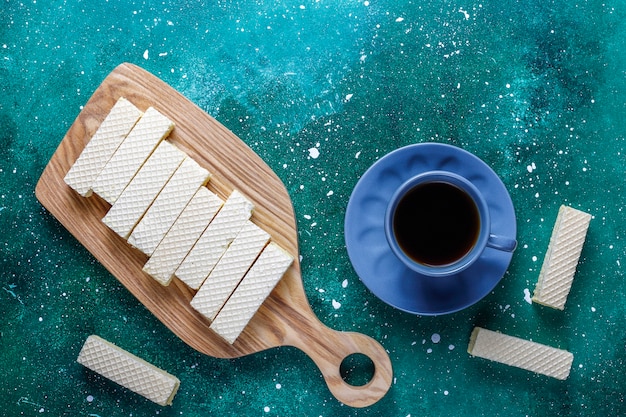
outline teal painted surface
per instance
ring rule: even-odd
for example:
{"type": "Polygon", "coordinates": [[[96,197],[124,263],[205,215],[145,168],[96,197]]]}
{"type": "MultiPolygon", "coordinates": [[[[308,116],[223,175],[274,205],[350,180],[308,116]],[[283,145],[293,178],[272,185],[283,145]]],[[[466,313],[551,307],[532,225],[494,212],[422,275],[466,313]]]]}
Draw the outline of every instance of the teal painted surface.
{"type": "Polygon", "coordinates": [[[402,1],[210,2],[10,1],[0,6],[0,300],[0,399],[3,415],[106,416],[295,415],[318,416],[613,416],[625,414],[626,304],[624,182],[626,151],[626,4],[623,0],[436,2],[402,1]],[[297,215],[304,286],[315,313],[331,328],[364,332],[383,343],[394,364],[394,382],[387,396],[370,408],[352,410],[333,399],[312,361],[294,348],[281,348],[234,360],[221,360],[195,353],[158,322],[37,203],[33,188],[52,153],[92,92],[113,68],[126,60],[153,72],[235,132],[275,170],[289,190],[297,215]],[[364,171],[381,156],[403,145],[428,141],[451,143],[473,152],[496,169],[512,195],[518,219],[519,246],[507,275],[491,295],[467,310],[441,317],[417,317],[391,309],[371,295],[354,274],[343,243],[343,217],[350,192],[364,171]],[[559,205],[567,204],[594,215],[566,310],[562,313],[525,302],[525,292],[534,288],[559,205]],[[181,388],[171,407],[162,408],[84,370],[74,361],[85,338],[94,332],[181,378],[181,388]],[[475,324],[573,351],[575,357],[570,379],[562,382],[470,357],[466,352],[469,335],[475,324]]]}

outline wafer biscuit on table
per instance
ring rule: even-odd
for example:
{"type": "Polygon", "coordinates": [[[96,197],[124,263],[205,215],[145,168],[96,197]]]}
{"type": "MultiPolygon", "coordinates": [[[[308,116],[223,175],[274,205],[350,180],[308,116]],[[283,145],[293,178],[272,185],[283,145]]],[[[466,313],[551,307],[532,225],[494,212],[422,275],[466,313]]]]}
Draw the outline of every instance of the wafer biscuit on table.
{"type": "Polygon", "coordinates": [[[191,158],[187,157],[172,176],[131,234],[128,240],[130,244],[139,249],[150,257],[154,251],[173,224],[199,188],[207,182],[210,176],[209,172],[200,166],[191,158]]]}
{"type": "Polygon", "coordinates": [[[162,141],[138,172],[105,216],[103,222],[122,237],[126,239],[149,207],[175,171],[185,158],[185,154],[168,141],[162,141]]]}
{"type": "Polygon", "coordinates": [[[265,248],[221,310],[210,326],[213,330],[230,343],[234,343],[237,338],[245,328],[254,315],[282,277],[293,261],[293,257],[277,245],[270,242],[265,248]]]}
{"type": "Polygon", "coordinates": [[[93,191],[110,204],[114,203],[162,139],[166,137],[173,128],[174,124],[151,106],[139,120],[115,152],[99,174],[92,187],[93,191]]]}
{"type": "Polygon", "coordinates": [[[198,289],[212,270],[222,255],[236,236],[243,225],[252,216],[253,204],[238,191],[234,190],[221,209],[203,233],[187,256],[174,274],[192,289],[198,289]]]}
{"type": "Polygon", "coordinates": [[[235,289],[250,267],[266,245],[270,238],[269,234],[250,221],[247,221],[204,282],[192,300],[190,305],[210,320],[213,320],[226,301],[235,289]]]}
{"type": "Polygon", "coordinates": [[[87,338],[79,354],[77,361],[84,366],[118,384],[162,406],[170,405],[180,385],[179,379],[132,354],[97,336],[93,335],[87,338]]]}
{"type": "Polygon", "coordinates": [[[568,351],[551,347],[541,344],[481,328],[476,326],[471,335],[468,351],[471,355],[498,362],[562,380],[568,379],[574,355],[568,351]]]}
{"type": "Polygon", "coordinates": [[[116,150],[126,137],[143,113],[124,98],[119,98],[87,144],[78,158],[70,168],[64,178],[65,182],[82,196],[86,197],[92,194],[92,186],[99,174],[116,150]]]}
{"type": "Polygon", "coordinates": [[[532,301],[557,309],[563,310],[565,306],[572,284],[591,218],[590,214],[565,206],[561,205],[555,224],[533,296],[532,301]]]}
{"type": "Polygon", "coordinates": [[[200,187],[189,203],[172,226],[142,269],[163,285],[169,285],[176,270],[215,215],[222,206],[224,202],[205,187],[200,187]]]}

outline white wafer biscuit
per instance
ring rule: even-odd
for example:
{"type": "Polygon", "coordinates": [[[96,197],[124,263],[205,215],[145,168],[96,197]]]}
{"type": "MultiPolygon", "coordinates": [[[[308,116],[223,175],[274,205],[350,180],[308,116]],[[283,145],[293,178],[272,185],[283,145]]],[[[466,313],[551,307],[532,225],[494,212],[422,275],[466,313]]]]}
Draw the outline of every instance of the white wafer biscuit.
{"type": "Polygon", "coordinates": [[[139,249],[147,255],[151,255],[198,189],[208,181],[210,175],[208,171],[200,166],[188,156],[178,168],[137,225],[128,239],[129,243],[139,249]]]}
{"type": "Polygon", "coordinates": [[[163,285],[168,285],[173,277],[174,273],[194,244],[209,224],[224,202],[205,187],[200,187],[189,203],[172,226],[142,269],[163,285]]]}
{"type": "Polygon", "coordinates": [[[255,262],[237,288],[220,311],[210,327],[231,344],[235,341],[282,277],[293,261],[293,257],[274,243],[269,243],[255,262]]]}
{"type": "Polygon", "coordinates": [[[92,186],[99,174],[116,150],[126,137],[143,113],[124,98],[119,98],[79,156],[65,176],[64,181],[81,195],[86,197],[92,194],[92,186]]]}
{"type": "Polygon", "coordinates": [[[185,158],[185,154],[168,141],[162,141],[120,196],[105,216],[103,222],[122,237],[127,239],[133,228],[141,218],[175,171],[185,158]]]}
{"type": "Polygon", "coordinates": [[[471,336],[468,351],[471,355],[487,359],[563,380],[568,378],[573,360],[573,354],[565,350],[555,348],[478,327],[475,327],[471,336]]]}
{"type": "Polygon", "coordinates": [[[564,310],[565,305],[570,291],[591,218],[590,214],[565,206],[561,205],[555,224],[533,296],[532,300],[537,303],[557,309],[564,310]]]}
{"type": "Polygon", "coordinates": [[[141,395],[154,402],[163,406],[171,404],[180,384],[179,379],[130,353],[97,336],[93,335],[87,338],[79,354],[77,361],[89,369],[134,392],[141,395]]]}
{"type": "Polygon", "coordinates": [[[172,122],[150,106],[144,114],[117,149],[99,174],[92,187],[93,191],[110,204],[114,203],[162,139],[171,131],[174,126],[172,122]]]}
{"type": "Polygon", "coordinates": [[[174,274],[192,289],[198,289],[215,266],[219,259],[236,236],[243,225],[251,216],[254,205],[239,192],[235,190],[226,201],[224,205],[204,232],[174,274]]]}
{"type": "Polygon", "coordinates": [[[231,244],[225,252],[191,301],[191,305],[198,311],[210,320],[213,320],[253,263],[270,239],[270,235],[250,221],[247,221],[231,244]]]}

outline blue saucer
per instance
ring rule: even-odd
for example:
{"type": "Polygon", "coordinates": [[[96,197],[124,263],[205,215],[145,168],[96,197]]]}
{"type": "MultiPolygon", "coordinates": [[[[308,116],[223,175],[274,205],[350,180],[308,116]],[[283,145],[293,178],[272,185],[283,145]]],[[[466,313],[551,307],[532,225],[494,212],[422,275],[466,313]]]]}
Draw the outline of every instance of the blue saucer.
{"type": "Polygon", "coordinates": [[[354,188],[347,207],[345,222],[345,238],[348,254],[354,268],[361,280],[372,293],[386,303],[400,310],[419,315],[438,315],[456,312],[477,302],[491,292],[503,276],[511,261],[512,253],[486,248],[481,256],[473,265],[456,275],[436,278],[422,275],[408,268],[395,256],[387,242],[384,229],[384,221],[387,205],[394,191],[407,180],[420,173],[433,170],[446,170],[467,178],[479,189],[487,202],[491,218],[491,233],[516,239],[516,221],[514,209],[510,196],[501,180],[489,166],[471,153],[450,145],[434,143],[424,143],[403,147],[386,155],[368,169],[354,188]]]}

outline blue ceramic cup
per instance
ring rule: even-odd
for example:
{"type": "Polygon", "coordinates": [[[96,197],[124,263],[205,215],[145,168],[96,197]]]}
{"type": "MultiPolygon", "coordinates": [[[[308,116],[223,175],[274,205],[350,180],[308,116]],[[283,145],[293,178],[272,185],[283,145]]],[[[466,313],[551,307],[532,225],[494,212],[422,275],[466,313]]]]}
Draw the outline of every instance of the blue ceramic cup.
{"type": "Polygon", "coordinates": [[[489,208],[485,199],[479,190],[467,179],[457,174],[446,171],[429,171],[415,176],[405,181],[393,194],[386,209],[384,224],[386,238],[395,256],[413,271],[426,276],[443,277],[457,274],[471,266],[483,253],[487,247],[502,251],[513,252],[517,244],[516,240],[491,233],[489,208]]]}

